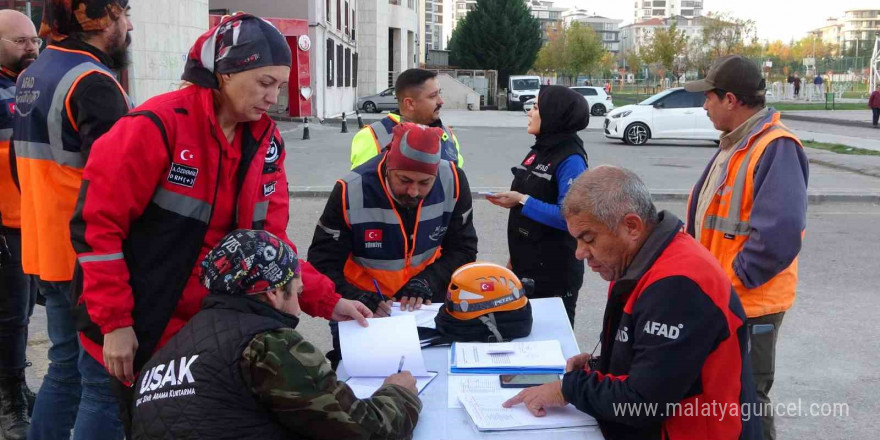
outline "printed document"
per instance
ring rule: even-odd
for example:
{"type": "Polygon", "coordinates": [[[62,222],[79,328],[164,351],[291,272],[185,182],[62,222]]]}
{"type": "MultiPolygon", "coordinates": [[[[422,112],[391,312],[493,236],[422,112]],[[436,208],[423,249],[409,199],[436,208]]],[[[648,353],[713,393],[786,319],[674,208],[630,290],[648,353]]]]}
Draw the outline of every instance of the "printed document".
{"type": "Polygon", "coordinates": [[[505,430],[544,429],[589,426],[598,424],[595,419],[570,405],[560,408],[550,408],[544,417],[534,417],[523,404],[518,405],[511,408],[503,408],[501,404],[509,398],[503,395],[488,393],[484,394],[464,392],[459,394],[462,405],[480,431],[505,430]]]}
{"type": "Polygon", "coordinates": [[[369,327],[363,328],[355,321],[346,321],[338,323],[341,353],[345,369],[350,377],[367,377],[384,378],[397,372],[403,357],[402,370],[410,371],[414,377],[430,377],[425,367],[414,316],[405,314],[399,316],[368,319],[369,327]]]}

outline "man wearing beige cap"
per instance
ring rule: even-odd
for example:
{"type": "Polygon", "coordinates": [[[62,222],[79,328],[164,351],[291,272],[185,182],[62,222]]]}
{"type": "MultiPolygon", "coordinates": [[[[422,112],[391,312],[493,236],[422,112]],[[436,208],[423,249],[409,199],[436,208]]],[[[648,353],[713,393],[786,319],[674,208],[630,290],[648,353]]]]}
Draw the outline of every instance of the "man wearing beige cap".
{"type": "Polygon", "coordinates": [[[687,83],[685,89],[692,92],[705,92],[706,100],[704,106],[715,128],[723,132],[718,150],[692,191],[688,203],[687,232],[709,249],[725,270],[745,309],[750,338],[750,351],[758,396],[762,405],[757,415],[762,415],[764,438],[771,440],[776,437],[769,395],[774,380],[776,339],[784,314],[793,304],[797,285],[797,257],[800,250],[806,222],[808,161],[800,141],[780,121],[780,112],[765,107],[765,82],[757,65],[741,56],[727,56],[716,61],[704,79],[687,83]]]}

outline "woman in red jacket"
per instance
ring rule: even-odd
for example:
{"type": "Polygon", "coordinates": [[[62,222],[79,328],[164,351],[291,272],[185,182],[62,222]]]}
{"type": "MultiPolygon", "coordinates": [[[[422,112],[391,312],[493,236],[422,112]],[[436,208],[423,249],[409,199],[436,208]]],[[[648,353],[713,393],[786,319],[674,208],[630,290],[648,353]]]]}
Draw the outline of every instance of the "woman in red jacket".
{"type": "MultiPolygon", "coordinates": [[[[266,114],[290,76],[291,52],[283,36],[269,22],[242,13],[228,18],[199,38],[189,54],[183,79],[192,85],[151,99],[122,119],[94,145],[86,168],[76,214],[71,222],[71,237],[78,256],[76,311],[84,349],[106,367],[113,378],[130,383],[142,365],[198,311],[208,291],[199,283],[197,262],[227,234],[236,229],[265,229],[291,244],[286,234],[289,212],[284,144],[275,124],[266,114]]],[[[362,322],[372,314],[359,302],[340,299],[332,282],[305,263],[303,270],[304,290],[300,301],[306,314],[337,320],[356,319],[362,322]]]]}

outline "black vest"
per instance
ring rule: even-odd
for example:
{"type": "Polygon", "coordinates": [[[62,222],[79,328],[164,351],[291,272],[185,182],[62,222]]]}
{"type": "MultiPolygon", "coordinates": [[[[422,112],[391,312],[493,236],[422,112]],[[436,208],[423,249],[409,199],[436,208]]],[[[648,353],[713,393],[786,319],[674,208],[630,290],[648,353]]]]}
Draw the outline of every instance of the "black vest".
{"type": "MultiPolygon", "coordinates": [[[[567,232],[542,224],[522,215],[522,206],[518,205],[510,209],[508,225],[508,242],[512,267],[517,277],[536,279],[536,297],[543,296],[544,291],[551,290],[555,291],[568,290],[569,286],[577,286],[584,274],[584,264],[575,258],[576,242],[567,232]]],[[[550,204],[557,204],[559,194],[556,173],[557,167],[570,156],[575,155],[583,157],[586,163],[587,155],[577,134],[550,147],[534,146],[519,166],[512,168],[514,179],[510,189],[550,204]]]]}
{"type": "Polygon", "coordinates": [[[135,397],[132,404],[133,422],[132,431],[134,440],[168,439],[244,439],[265,440],[290,438],[290,434],[277,421],[269,409],[260,404],[244,380],[239,366],[243,350],[257,334],[281,328],[294,328],[298,322],[297,318],[280,312],[252,298],[209,295],[203,302],[203,309],[197,314],[162,348],[146,364],[134,384],[135,397]]]}

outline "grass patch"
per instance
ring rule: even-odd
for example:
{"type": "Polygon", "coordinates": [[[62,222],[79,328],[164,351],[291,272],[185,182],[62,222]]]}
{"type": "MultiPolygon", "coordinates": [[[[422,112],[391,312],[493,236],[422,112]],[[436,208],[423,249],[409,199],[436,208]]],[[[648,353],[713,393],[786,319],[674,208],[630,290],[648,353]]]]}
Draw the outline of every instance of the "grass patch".
{"type": "MultiPolygon", "coordinates": [[[[781,111],[816,110],[826,110],[825,104],[823,103],[797,104],[789,103],[768,103],[767,105],[781,111]]],[[[866,103],[837,103],[833,106],[835,110],[864,110],[869,113],[870,111],[866,103]]],[[[831,110],[831,104],[828,105],[828,110],[831,110]]]]}
{"type": "Polygon", "coordinates": [[[880,156],[880,151],[865,149],[839,144],[835,144],[810,141],[803,141],[804,146],[833,152],[840,154],[854,155],[871,156],[880,156]]]}

